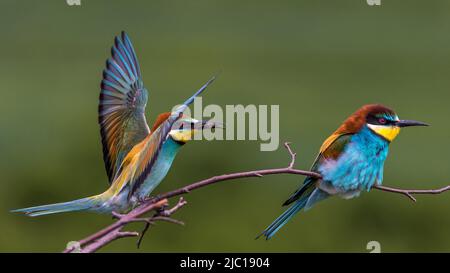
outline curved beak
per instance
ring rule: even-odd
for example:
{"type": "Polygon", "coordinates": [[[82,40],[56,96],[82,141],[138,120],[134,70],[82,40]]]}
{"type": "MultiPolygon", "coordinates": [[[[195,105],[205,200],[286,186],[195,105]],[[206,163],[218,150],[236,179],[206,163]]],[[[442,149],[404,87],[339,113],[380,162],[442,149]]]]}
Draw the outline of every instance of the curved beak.
{"type": "Polygon", "coordinates": [[[419,121],[411,120],[400,120],[396,122],[396,126],[401,127],[418,126],[428,126],[430,125],[419,121]]]}

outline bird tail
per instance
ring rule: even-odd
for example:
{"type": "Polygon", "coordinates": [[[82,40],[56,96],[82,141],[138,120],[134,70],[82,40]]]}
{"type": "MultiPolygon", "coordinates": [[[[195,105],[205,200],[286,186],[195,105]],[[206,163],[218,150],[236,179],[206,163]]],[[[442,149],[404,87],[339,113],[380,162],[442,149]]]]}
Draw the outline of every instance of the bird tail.
{"type": "Polygon", "coordinates": [[[282,214],[273,222],[259,235],[258,234],[257,240],[260,236],[264,235],[266,238],[266,240],[268,240],[275,235],[276,232],[280,229],[297,213],[306,205],[307,199],[308,198],[302,198],[298,200],[282,214]]]}
{"type": "Polygon", "coordinates": [[[94,196],[67,202],[51,204],[19,209],[13,210],[10,212],[19,213],[24,213],[25,215],[33,217],[64,212],[78,211],[85,210],[97,210],[101,207],[98,207],[105,201],[101,197],[101,195],[94,196]]]}
{"type": "Polygon", "coordinates": [[[323,191],[318,188],[313,187],[309,187],[309,190],[303,191],[303,195],[296,200],[294,204],[290,207],[273,222],[259,235],[258,235],[257,239],[263,235],[267,238],[265,239],[268,240],[275,235],[275,233],[279,231],[288,221],[302,209],[307,210],[311,208],[315,203],[327,198],[329,194],[323,191]]]}

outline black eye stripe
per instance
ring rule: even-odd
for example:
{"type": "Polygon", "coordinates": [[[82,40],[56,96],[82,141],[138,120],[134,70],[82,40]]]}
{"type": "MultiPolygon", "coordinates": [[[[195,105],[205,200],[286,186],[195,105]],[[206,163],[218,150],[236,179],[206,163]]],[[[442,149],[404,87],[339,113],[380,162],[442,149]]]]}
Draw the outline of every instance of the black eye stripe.
{"type": "Polygon", "coordinates": [[[195,125],[195,122],[182,122],[178,128],[180,130],[186,129],[188,128],[193,129],[195,125]]]}
{"type": "Polygon", "coordinates": [[[378,117],[374,115],[370,114],[366,117],[366,121],[368,124],[379,125],[391,125],[395,124],[395,121],[394,121],[382,116],[378,116],[378,117]]]}

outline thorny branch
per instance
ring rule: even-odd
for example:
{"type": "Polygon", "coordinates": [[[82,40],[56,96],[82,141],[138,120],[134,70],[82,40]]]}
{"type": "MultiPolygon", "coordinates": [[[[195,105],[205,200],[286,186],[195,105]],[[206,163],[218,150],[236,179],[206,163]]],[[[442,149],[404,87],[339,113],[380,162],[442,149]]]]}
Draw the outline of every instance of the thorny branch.
{"type": "MultiPolygon", "coordinates": [[[[296,159],[296,154],[291,148],[289,143],[284,144],[291,158],[288,167],[257,170],[220,175],[196,182],[181,188],[150,198],[134,209],[126,214],[113,213],[113,217],[117,219],[113,224],[67,247],[63,252],[66,253],[76,252],[89,253],[94,252],[115,240],[126,237],[139,237],[137,244],[139,246],[147,230],[157,221],[163,221],[183,225],[185,224],[170,217],[177,211],[188,203],[181,197],[178,202],[174,207],[168,209],[168,201],[167,199],[188,193],[193,190],[223,181],[252,177],[262,177],[266,175],[283,174],[290,174],[314,177],[320,179],[321,175],[319,173],[296,169],[294,167],[296,159]],[[121,231],[128,223],[140,222],[145,223],[145,227],[141,233],[133,231],[121,231]],[[156,211],[155,215],[148,217],[141,217],[152,211],[156,211]]],[[[373,186],[373,188],[382,191],[404,195],[415,202],[416,198],[412,195],[419,194],[439,194],[450,190],[450,185],[436,189],[425,189],[421,190],[415,189],[403,189],[384,186],[373,186]]]]}

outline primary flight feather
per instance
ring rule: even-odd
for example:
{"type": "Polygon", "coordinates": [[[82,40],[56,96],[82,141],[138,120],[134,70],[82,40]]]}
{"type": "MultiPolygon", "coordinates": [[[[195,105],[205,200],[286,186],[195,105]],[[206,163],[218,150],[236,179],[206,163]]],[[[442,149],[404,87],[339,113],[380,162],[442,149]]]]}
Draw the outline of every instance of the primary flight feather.
{"type": "Polygon", "coordinates": [[[104,161],[110,186],[106,191],[101,194],[68,202],[18,209],[12,212],[20,212],[30,216],[37,216],[72,211],[88,210],[101,213],[126,212],[138,204],[141,200],[145,199],[164,178],[169,170],[176,155],[181,147],[187,142],[191,140],[196,132],[222,126],[212,121],[199,121],[183,114],[184,110],[215,80],[214,76],[174,111],[159,114],[150,132],[145,116],[145,108],[147,103],[148,93],[144,86],[138,61],[133,47],[129,38],[124,31],[120,36],[116,37],[111,52],[111,58],[107,61],[102,80],[98,111],[98,118],[102,140],[104,161]]]}

